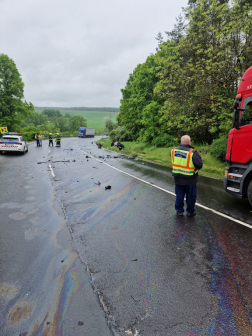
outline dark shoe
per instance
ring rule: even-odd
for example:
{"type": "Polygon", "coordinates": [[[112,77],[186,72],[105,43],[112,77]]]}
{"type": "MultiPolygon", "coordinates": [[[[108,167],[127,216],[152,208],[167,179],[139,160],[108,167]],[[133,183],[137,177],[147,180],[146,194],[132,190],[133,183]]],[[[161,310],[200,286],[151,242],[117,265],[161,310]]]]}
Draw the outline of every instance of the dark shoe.
{"type": "Polygon", "coordinates": [[[192,217],[196,215],[196,214],[195,210],[194,212],[187,212],[187,215],[188,217],[192,217]]]}
{"type": "Polygon", "coordinates": [[[179,216],[183,216],[183,212],[178,212],[177,210],[177,215],[179,216]]]}

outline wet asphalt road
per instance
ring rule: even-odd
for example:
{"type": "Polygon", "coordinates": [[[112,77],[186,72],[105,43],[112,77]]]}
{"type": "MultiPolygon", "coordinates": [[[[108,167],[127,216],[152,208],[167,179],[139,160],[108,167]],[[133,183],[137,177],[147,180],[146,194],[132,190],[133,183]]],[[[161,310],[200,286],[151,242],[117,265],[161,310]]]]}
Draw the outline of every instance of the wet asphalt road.
{"type": "MultiPolygon", "coordinates": [[[[24,156],[9,154],[0,157],[0,321],[0,335],[93,335],[182,335],[186,336],[205,335],[252,335],[252,230],[199,207],[195,218],[177,217],[174,208],[174,196],[157,189],[155,185],[174,192],[174,187],[170,169],[148,163],[113,157],[117,154],[103,149],[99,150],[91,139],[63,139],[61,148],[49,148],[44,141],[42,148],[37,148],[34,143],[29,145],[29,152],[24,156]],[[149,185],[110,167],[105,163],[154,184],[149,185]],[[89,156],[105,156],[104,164],[89,156]],[[111,190],[105,190],[106,185],[111,185],[111,190]],[[52,166],[54,178],[48,164],[52,166]]],[[[198,185],[198,202],[251,224],[250,206],[246,200],[235,199],[223,192],[221,181],[200,177],[198,185]]]]}

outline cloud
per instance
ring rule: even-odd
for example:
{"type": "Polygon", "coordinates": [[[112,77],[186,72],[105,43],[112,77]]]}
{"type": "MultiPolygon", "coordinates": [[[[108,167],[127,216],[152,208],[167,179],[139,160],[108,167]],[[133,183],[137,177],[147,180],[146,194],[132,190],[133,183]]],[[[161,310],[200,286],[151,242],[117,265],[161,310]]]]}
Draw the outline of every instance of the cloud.
{"type": "Polygon", "coordinates": [[[25,84],[25,98],[37,106],[113,106],[118,107],[121,96],[120,89],[124,87],[129,75],[138,64],[144,62],[150,53],[154,53],[157,43],[155,37],[159,31],[172,30],[176,18],[181,11],[181,7],[186,5],[186,0],[179,0],[175,2],[157,0],[154,2],[150,0],[70,0],[33,0],[1,0],[0,5],[1,18],[0,23],[0,40],[1,52],[6,54],[14,60],[25,84]]]}

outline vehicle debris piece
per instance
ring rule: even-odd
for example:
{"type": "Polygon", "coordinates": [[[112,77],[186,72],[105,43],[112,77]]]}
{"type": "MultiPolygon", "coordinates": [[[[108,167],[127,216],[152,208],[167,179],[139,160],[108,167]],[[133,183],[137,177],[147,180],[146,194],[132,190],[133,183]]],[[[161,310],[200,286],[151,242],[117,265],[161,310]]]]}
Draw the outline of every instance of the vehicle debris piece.
{"type": "Polygon", "coordinates": [[[134,301],[140,301],[140,299],[134,298],[131,294],[131,298],[132,297],[134,301]]]}
{"type": "Polygon", "coordinates": [[[37,164],[48,163],[46,162],[37,162],[37,164]]]}
{"type": "Polygon", "coordinates": [[[111,186],[109,185],[107,186],[105,186],[105,190],[107,190],[111,189],[111,186]]]}
{"type": "Polygon", "coordinates": [[[99,169],[96,167],[91,167],[94,168],[99,169]]]}
{"type": "Polygon", "coordinates": [[[137,261],[139,259],[132,259],[134,260],[130,260],[133,261],[137,261]]]}
{"type": "Polygon", "coordinates": [[[52,161],[52,163],[63,162],[70,162],[70,160],[64,160],[60,161],[52,161]]]}
{"type": "Polygon", "coordinates": [[[100,181],[96,182],[98,183],[94,183],[97,185],[101,185],[100,181]]]}
{"type": "Polygon", "coordinates": [[[81,326],[85,324],[81,321],[80,322],[79,320],[78,325],[82,325],[81,326]]]}

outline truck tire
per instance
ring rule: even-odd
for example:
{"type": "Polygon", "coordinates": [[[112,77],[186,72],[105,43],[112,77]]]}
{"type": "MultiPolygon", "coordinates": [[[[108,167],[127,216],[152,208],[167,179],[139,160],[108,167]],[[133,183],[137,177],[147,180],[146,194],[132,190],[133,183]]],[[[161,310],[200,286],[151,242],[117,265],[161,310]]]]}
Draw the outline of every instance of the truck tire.
{"type": "Polygon", "coordinates": [[[252,206],[252,179],[249,183],[247,190],[247,196],[250,203],[252,206]]]}

